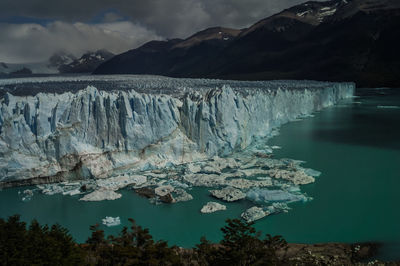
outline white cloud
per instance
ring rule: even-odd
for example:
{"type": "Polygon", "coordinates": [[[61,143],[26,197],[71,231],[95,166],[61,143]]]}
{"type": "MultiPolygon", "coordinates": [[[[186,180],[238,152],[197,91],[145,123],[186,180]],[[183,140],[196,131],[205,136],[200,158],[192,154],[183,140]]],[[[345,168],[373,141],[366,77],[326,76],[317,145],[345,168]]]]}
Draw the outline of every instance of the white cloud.
{"type": "Polygon", "coordinates": [[[135,48],[150,40],[161,39],[158,35],[142,26],[128,21],[121,21],[97,24],[88,24],[79,22],[75,23],[69,23],[58,21],[43,26],[38,24],[12,24],[4,23],[0,24],[0,61],[11,63],[21,63],[42,61],[47,59],[54,53],[60,50],[65,50],[79,56],[85,52],[100,49],[106,49],[114,53],[120,53],[130,49],[135,48]]]}

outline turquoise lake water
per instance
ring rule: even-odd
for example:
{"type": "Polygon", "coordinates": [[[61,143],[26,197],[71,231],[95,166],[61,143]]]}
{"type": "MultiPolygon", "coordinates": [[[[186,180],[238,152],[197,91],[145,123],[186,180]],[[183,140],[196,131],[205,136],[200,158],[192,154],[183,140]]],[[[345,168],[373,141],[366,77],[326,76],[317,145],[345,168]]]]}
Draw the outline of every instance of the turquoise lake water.
{"type": "MultiPolygon", "coordinates": [[[[387,89],[383,90],[363,90],[361,97],[352,100],[316,113],[314,117],[286,124],[280,130],[280,134],[268,141],[268,145],[279,145],[283,149],[274,151],[275,157],[297,159],[307,161],[304,166],[323,172],[314,184],[301,187],[314,200],[304,203],[289,204],[292,210],[287,213],[269,216],[255,223],[256,228],[264,233],[283,236],[289,242],[313,243],[320,242],[352,242],[377,241],[384,244],[379,257],[387,259],[400,259],[400,108],[378,108],[378,106],[400,106],[400,90],[387,89]]],[[[89,226],[98,223],[106,216],[120,216],[122,225],[108,228],[103,226],[107,233],[117,234],[128,223],[127,218],[133,218],[141,225],[150,229],[151,234],[157,239],[167,240],[171,244],[187,247],[194,246],[204,234],[209,240],[218,241],[221,237],[220,229],[227,218],[237,218],[245,209],[255,204],[247,201],[227,204],[227,211],[210,214],[201,214],[199,210],[206,203],[212,199],[204,188],[195,188],[190,191],[195,200],[169,205],[154,205],[127,189],[121,192],[123,197],[115,201],[93,202],[78,201],[79,196],[45,195],[36,193],[30,202],[22,202],[18,192],[26,188],[14,188],[0,191],[0,217],[5,218],[18,212],[26,222],[36,218],[39,222],[51,224],[59,223],[67,228],[77,241],[84,242],[90,234],[89,226]]]]}

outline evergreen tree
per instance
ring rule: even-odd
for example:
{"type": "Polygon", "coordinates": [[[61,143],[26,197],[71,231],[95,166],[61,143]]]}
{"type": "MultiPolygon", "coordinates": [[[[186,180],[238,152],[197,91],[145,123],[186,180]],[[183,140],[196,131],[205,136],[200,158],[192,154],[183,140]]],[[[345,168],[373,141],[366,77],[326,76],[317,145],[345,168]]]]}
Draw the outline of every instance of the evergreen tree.
{"type": "Polygon", "coordinates": [[[55,225],[50,229],[46,226],[42,226],[34,219],[27,230],[26,223],[20,221],[20,216],[16,215],[10,217],[7,221],[0,219],[0,260],[3,265],[77,265],[83,263],[84,254],[69,234],[67,229],[63,228],[59,225],[55,225]]]}
{"type": "Polygon", "coordinates": [[[284,265],[288,263],[280,260],[276,254],[286,248],[287,243],[279,236],[266,235],[265,239],[260,239],[261,233],[256,232],[252,224],[245,223],[240,220],[227,220],[227,225],[222,228],[223,238],[219,244],[213,244],[203,236],[194,250],[169,247],[166,241],[154,241],[148,230],[136,224],[133,219],[129,219],[131,226],[123,228],[118,236],[109,236],[106,240],[104,231],[100,229],[98,224],[90,227],[91,235],[83,245],[75,243],[68,230],[57,224],[50,227],[46,225],[42,226],[34,219],[27,228],[27,223],[20,221],[19,215],[9,217],[7,221],[0,219],[0,259],[1,265],[193,265],[193,263],[197,265],[284,265]]]}

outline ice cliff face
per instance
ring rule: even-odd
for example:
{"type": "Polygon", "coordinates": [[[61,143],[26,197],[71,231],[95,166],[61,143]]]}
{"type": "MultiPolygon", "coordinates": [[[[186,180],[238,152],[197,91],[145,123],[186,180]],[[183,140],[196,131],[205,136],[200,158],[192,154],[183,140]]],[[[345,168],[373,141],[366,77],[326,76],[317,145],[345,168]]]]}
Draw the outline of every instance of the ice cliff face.
{"type": "Polygon", "coordinates": [[[260,82],[253,88],[238,89],[225,84],[214,88],[198,90],[185,88],[185,93],[177,94],[170,93],[138,92],[134,90],[125,90],[103,91],[90,86],[83,90],[60,94],[40,93],[35,96],[14,96],[8,93],[0,100],[0,181],[4,183],[25,180],[33,181],[42,178],[61,180],[68,179],[80,179],[88,177],[105,178],[117,171],[163,167],[169,164],[178,164],[199,160],[216,155],[226,155],[237,149],[242,149],[248,146],[254,139],[268,136],[272,129],[299,116],[308,114],[334,104],[339,100],[353,95],[354,85],[350,83],[325,83],[321,86],[310,88],[298,86],[294,89],[286,88],[264,88],[260,82]]]}

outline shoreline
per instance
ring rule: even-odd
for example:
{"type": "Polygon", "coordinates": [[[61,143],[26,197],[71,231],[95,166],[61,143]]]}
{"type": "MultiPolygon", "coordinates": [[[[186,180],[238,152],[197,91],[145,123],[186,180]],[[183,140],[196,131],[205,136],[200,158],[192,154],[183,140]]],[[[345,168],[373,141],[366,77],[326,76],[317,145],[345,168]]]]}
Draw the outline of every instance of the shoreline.
{"type": "MultiPolygon", "coordinates": [[[[400,262],[382,261],[374,258],[379,254],[379,250],[384,244],[376,242],[348,243],[331,242],[325,243],[308,244],[296,243],[287,243],[287,247],[276,251],[277,257],[282,260],[286,260],[297,265],[400,265],[400,262]]],[[[188,248],[176,247],[177,253],[181,255],[189,257],[193,256],[197,253],[194,248],[188,248]]],[[[218,249],[223,248],[222,244],[213,244],[214,247],[218,249]]]]}

